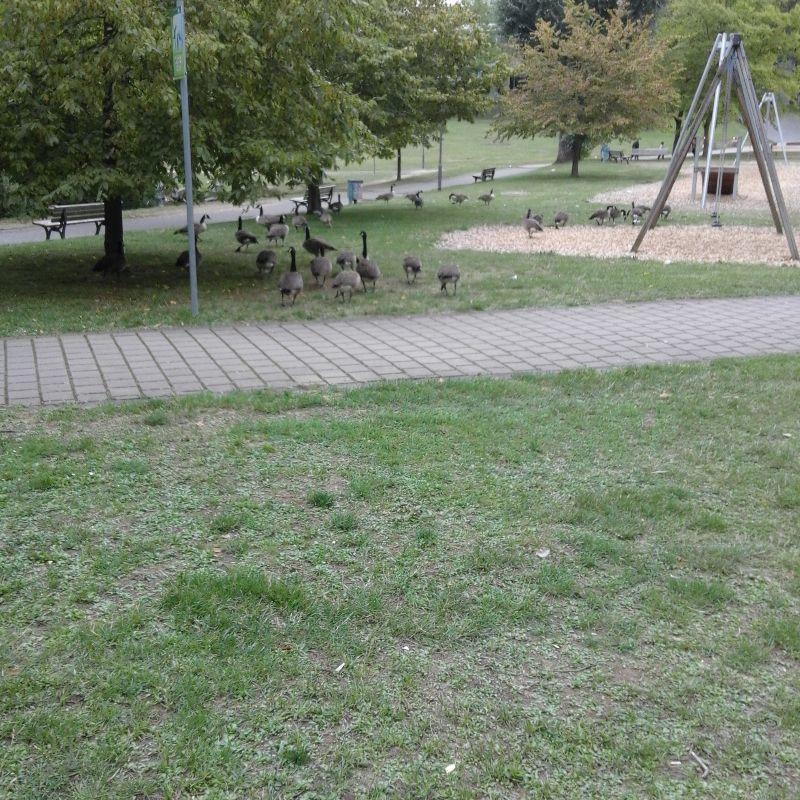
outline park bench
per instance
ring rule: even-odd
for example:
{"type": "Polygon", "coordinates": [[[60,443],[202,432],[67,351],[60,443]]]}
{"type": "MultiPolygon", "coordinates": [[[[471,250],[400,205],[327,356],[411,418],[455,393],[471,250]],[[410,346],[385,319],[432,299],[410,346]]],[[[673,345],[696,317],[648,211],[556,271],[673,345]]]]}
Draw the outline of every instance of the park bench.
{"type": "Polygon", "coordinates": [[[477,183],[479,179],[480,181],[484,182],[488,179],[493,181],[495,176],[495,167],[481,169],[480,175],[473,175],[474,182],[477,183]]]}
{"type": "Polygon", "coordinates": [[[631,160],[653,159],[660,160],[665,160],[672,157],[668,151],[657,148],[636,148],[631,151],[631,160]]]}
{"type": "Polygon", "coordinates": [[[44,228],[47,240],[49,240],[53,231],[58,231],[62,240],[65,238],[66,227],[71,224],[94,223],[96,227],[95,235],[99,235],[100,230],[105,224],[105,211],[103,203],[85,203],[81,204],[53,205],[48,207],[48,211],[51,215],[49,219],[36,220],[32,223],[44,228]]]}
{"type": "Polygon", "coordinates": [[[622,162],[629,163],[629,156],[626,156],[622,150],[609,150],[609,160],[616,162],[622,162]]]}
{"type": "MultiPolygon", "coordinates": [[[[319,186],[320,200],[321,205],[328,205],[332,202],[333,194],[335,190],[335,185],[319,186]]],[[[301,206],[305,206],[306,210],[308,210],[308,191],[306,191],[302,198],[291,198],[291,201],[294,205],[294,213],[297,214],[301,206]]]]}

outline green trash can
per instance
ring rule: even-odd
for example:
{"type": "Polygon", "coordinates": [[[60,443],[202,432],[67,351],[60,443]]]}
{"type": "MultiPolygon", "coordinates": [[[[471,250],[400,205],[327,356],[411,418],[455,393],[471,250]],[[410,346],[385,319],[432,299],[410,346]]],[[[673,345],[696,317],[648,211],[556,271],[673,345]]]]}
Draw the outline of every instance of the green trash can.
{"type": "Polygon", "coordinates": [[[352,180],[348,179],[347,184],[347,193],[348,203],[356,205],[359,200],[363,199],[363,180],[352,180]]]}

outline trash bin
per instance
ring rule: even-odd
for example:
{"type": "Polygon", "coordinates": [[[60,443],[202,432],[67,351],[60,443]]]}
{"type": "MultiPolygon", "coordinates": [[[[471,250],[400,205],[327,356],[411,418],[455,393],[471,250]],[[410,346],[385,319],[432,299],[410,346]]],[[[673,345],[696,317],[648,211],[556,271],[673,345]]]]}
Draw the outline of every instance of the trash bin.
{"type": "Polygon", "coordinates": [[[348,179],[347,184],[347,192],[348,202],[351,204],[356,204],[359,200],[363,199],[363,180],[352,180],[348,179]]]}

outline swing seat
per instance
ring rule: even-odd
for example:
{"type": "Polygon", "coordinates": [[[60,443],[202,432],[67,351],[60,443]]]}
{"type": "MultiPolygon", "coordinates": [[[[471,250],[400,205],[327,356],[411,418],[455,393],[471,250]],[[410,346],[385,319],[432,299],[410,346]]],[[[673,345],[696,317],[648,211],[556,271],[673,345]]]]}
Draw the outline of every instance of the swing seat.
{"type": "MultiPolygon", "coordinates": [[[[733,195],[736,177],[739,168],[733,166],[725,167],[721,169],[717,166],[712,166],[709,173],[709,177],[707,195],[716,195],[717,189],[717,183],[721,172],[721,195],[733,195]]],[[[706,170],[703,165],[696,168],[704,179],[706,170]]]]}

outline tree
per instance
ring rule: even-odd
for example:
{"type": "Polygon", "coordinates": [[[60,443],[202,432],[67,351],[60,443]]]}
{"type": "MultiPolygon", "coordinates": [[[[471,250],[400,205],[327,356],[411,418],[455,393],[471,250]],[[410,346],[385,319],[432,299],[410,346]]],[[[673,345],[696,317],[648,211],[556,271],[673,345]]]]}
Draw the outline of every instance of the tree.
{"type": "MultiPolygon", "coordinates": [[[[5,74],[0,84],[0,125],[4,139],[0,154],[0,185],[18,184],[16,203],[32,211],[54,201],[104,200],[106,207],[106,253],[123,253],[122,201],[151,195],[156,184],[175,185],[182,170],[179,101],[169,69],[169,4],[161,0],[8,0],[0,6],[0,46],[5,74]]],[[[284,0],[279,5],[235,0],[199,0],[189,5],[187,24],[194,169],[226,183],[228,197],[237,202],[262,192],[267,184],[294,176],[312,162],[331,161],[360,151],[372,137],[361,121],[362,103],[347,87],[334,82],[314,65],[333,63],[344,52],[352,52],[358,43],[359,7],[348,0],[328,0],[321,4],[284,0]]]]}
{"type": "Polygon", "coordinates": [[[571,131],[574,138],[572,176],[578,177],[580,155],[584,147],[610,138],[634,135],[642,128],[660,123],[674,98],[674,91],[663,64],[664,46],[652,42],[646,23],[629,19],[624,7],[612,10],[606,19],[584,5],[566,2],[562,32],[548,22],[540,21],[535,29],[535,43],[521,47],[521,71],[524,81],[506,97],[496,128],[501,134],[531,137],[537,134],[556,135],[562,131],[571,131]]]}
{"type": "MultiPolygon", "coordinates": [[[[700,4],[693,0],[671,0],[655,27],[657,37],[667,48],[666,62],[678,95],[675,111],[676,143],[682,122],[702,73],[717,33],[722,32],[737,32],[742,35],[757,92],[773,91],[787,99],[795,97],[800,87],[800,77],[795,67],[800,46],[797,35],[800,18],[800,7],[777,0],[709,0],[700,4]]],[[[710,123],[707,119],[705,133],[707,142],[710,123]]]]}
{"type": "MultiPolygon", "coordinates": [[[[564,21],[565,5],[564,0],[498,0],[497,12],[501,29],[505,36],[523,41],[530,38],[539,21],[545,21],[561,31],[564,21]]],[[[627,3],[628,13],[633,19],[640,20],[651,16],[663,6],[667,0],[631,0],[627,3]]],[[[619,6],[618,0],[588,0],[588,6],[605,17],[619,6]]]]}
{"type": "Polygon", "coordinates": [[[363,44],[358,59],[345,63],[344,77],[364,103],[363,123],[375,137],[375,154],[384,157],[397,153],[397,181],[401,178],[401,148],[411,145],[428,145],[439,128],[452,118],[471,120],[490,106],[490,89],[506,82],[506,70],[501,52],[494,45],[468,5],[449,4],[444,0],[393,0],[374,27],[382,32],[363,44]]]}

